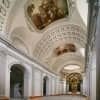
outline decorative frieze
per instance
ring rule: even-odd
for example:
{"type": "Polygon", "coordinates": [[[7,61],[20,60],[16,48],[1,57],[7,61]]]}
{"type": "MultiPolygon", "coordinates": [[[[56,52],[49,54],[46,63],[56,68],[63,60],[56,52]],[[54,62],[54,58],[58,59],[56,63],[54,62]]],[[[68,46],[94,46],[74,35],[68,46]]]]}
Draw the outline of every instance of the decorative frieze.
{"type": "Polygon", "coordinates": [[[0,3],[0,32],[3,32],[5,27],[7,18],[10,10],[9,10],[11,7],[12,2],[9,0],[1,0],[0,3]]]}
{"type": "Polygon", "coordinates": [[[43,57],[45,57],[48,53],[54,49],[54,47],[60,46],[58,45],[61,43],[73,43],[77,44],[81,47],[85,47],[86,43],[86,39],[87,35],[84,29],[83,29],[79,26],[71,24],[66,24],[68,25],[63,25],[59,27],[57,27],[51,30],[47,31],[43,37],[38,43],[36,47],[33,52],[34,56],[39,59],[43,59],[43,57]]]}

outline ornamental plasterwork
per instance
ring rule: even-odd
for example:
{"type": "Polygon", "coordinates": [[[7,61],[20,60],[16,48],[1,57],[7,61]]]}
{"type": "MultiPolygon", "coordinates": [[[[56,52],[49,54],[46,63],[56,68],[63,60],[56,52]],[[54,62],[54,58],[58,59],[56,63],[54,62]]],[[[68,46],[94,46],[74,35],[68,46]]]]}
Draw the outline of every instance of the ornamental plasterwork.
{"type": "Polygon", "coordinates": [[[53,26],[53,22],[56,26],[56,22],[65,18],[66,20],[68,16],[72,14],[69,13],[73,11],[72,10],[75,6],[75,2],[72,0],[40,0],[42,1],[38,0],[30,0],[26,3],[25,8],[25,17],[28,24],[28,26],[31,30],[32,31],[37,31],[39,33],[43,33],[44,30],[50,26],[51,23],[53,26]]]}
{"type": "Polygon", "coordinates": [[[10,0],[0,0],[0,32],[3,32],[5,27],[6,21],[8,15],[9,9],[11,6],[10,7],[11,3],[10,0]]]}
{"type": "Polygon", "coordinates": [[[69,74],[66,78],[67,82],[70,84],[72,92],[74,91],[74,93],[76,93],[78,89],[78,84],[81,84],[82,80],[82,75],[79,73],[73,73],[69,74]]]}
{"type": "Polygon", "coordinates": [[[80,80],[82,80],[83,79],[81,74],[79,73],[73,73],[66,75],[66,79],[68,80],[68,83],[72,77],[76,77],[80,80]]]}
{"type": "Polygon", "coordinates": [[[59,72],[64,66],[71,64],[75,64],[79,65],[82,69],[83,71],[84,66],[83,68],[85,60],[81,55],[80,55],[76,53],[72,53],[68,54],[65,54],[57,58],[56,62],[55,62],[53,66],[52,64],[52,68],[56,70],[57,68],[59,72]]]}
{"type": "Polygon", "coordinates": [[[56,61],[58,59],[60,58],[58,57],[62,57],[64,55],[68,56],[65,54],[72,54],[76,53],[80,54],[77,49],[79,49],[73,44],[61,44],[63,45],[59,45],[59,47],[55,48],[51,55],[50,56],[48,55],[46,59],[45,57],[43,61],[47,64],[52,66],[56,61]]]}
{"type": "Polygon", "coordinates": [[[47,31],[43,37],[37,44],[33,52],[33,54],[36,58],[41,59],[43,59],[46,55],[50,54],[48,53],[52,51],[56,48],[55,47],[59,46],[59,44],[64,43],[70,43],[74,44],[73,43],[78,45],[81,47],[79,48],[84,47],[85,47],[86,43],[86,35],[87,37],[85,30],[83,29],[79,26],[71,24],[67,24],[69,25],[63,25],[59,27],[54,28],[54,29],[47,31]]]}
{"type": "Polygon", "coordinates": [[[75,53],[77,50],[75,45],[73,44],[64,44],[62,45],[61,45],[55,48],[54,52],[55,56],[59,56],[66,53],[75,53]]]}
{"type": "Polygon", "coordinates": [[[39,62],[45,64],[43,65],[47,66],[48,69],[57,71],[57,72],[61,71],[64,67],[64,66],[72,64],[70,65],[75,65],[73,64],[80,66],[81,67],[80,71],[84,71],[84,67],[85,61],[84,57],[82,57],[82,55],[78,52],[75,53],[66,53],[62,55],[55,57],[50,57],[47,59],[42,60],[38,60],[39,62]]]}

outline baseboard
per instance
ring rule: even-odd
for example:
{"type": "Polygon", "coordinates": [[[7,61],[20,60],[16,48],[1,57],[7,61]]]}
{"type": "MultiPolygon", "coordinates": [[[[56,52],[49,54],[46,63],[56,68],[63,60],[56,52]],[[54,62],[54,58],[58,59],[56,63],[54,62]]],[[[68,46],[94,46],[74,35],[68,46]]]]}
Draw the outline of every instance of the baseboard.
{"type": "Polygon", "coordinates": [[[1,97],[0,100],[11,100],[9,98],[5,97],[1,97]]]}
{"type": "Polygon", "coordinates": [[[30,96],[29,99],[40,98],[44,96],[42,96],[30,96]]]}

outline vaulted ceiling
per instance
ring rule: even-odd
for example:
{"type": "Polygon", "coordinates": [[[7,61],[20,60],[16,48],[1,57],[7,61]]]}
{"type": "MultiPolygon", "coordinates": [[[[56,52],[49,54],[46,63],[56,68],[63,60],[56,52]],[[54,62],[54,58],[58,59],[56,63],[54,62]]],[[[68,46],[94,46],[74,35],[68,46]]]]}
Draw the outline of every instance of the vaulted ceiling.
{"type": "Polygon", "coordinates": [[[68,65],[76,65],[80,67],[80,69],[73,71],[80,72],[84,71],[85,57],[85,48],[87,40],[86,24],[87,6],[85,0],[83,0],[83,5],[82,4],[81,0],[40,0],[2,0],[0,4],[3,8],[0,11],[0,26],[1,24],[0,28],[1,34],[7,38],[14,46],[22,52],[23,52],[30,57],[35,59],[49,69],[56,72],[71,72],[63,68],[67,66],[68,65]],[[84,14],[80,13],[85,9],[81,10],[80,5],[81,5],[84,6],[85,4],[85,8],[86,12],[84,14]],[[5,9],[7,10],[5,12],[4,8],[5,9]]]}

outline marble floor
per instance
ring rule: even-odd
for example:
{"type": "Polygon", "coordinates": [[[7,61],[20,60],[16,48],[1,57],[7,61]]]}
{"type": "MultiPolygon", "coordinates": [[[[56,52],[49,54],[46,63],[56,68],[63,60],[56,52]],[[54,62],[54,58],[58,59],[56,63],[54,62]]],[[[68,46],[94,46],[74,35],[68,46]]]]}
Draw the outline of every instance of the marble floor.
{"type": "Polygon", "coordinates": [[[31,99],[25,98],[21,99],[23,98],[17,99],[19,98],[13,99],[9,99],[12,100],[88,100],[87,97],[78,95],[65,95],[63,96],[52,96],[42,97],[31,99]]]}
{"type": "Polygon", "coordinates": [[[52,96],[48,97],[44,97],[35,99],[30,99],[33,100],[87,100],[87,98],[82,96],[52,96]]]}

